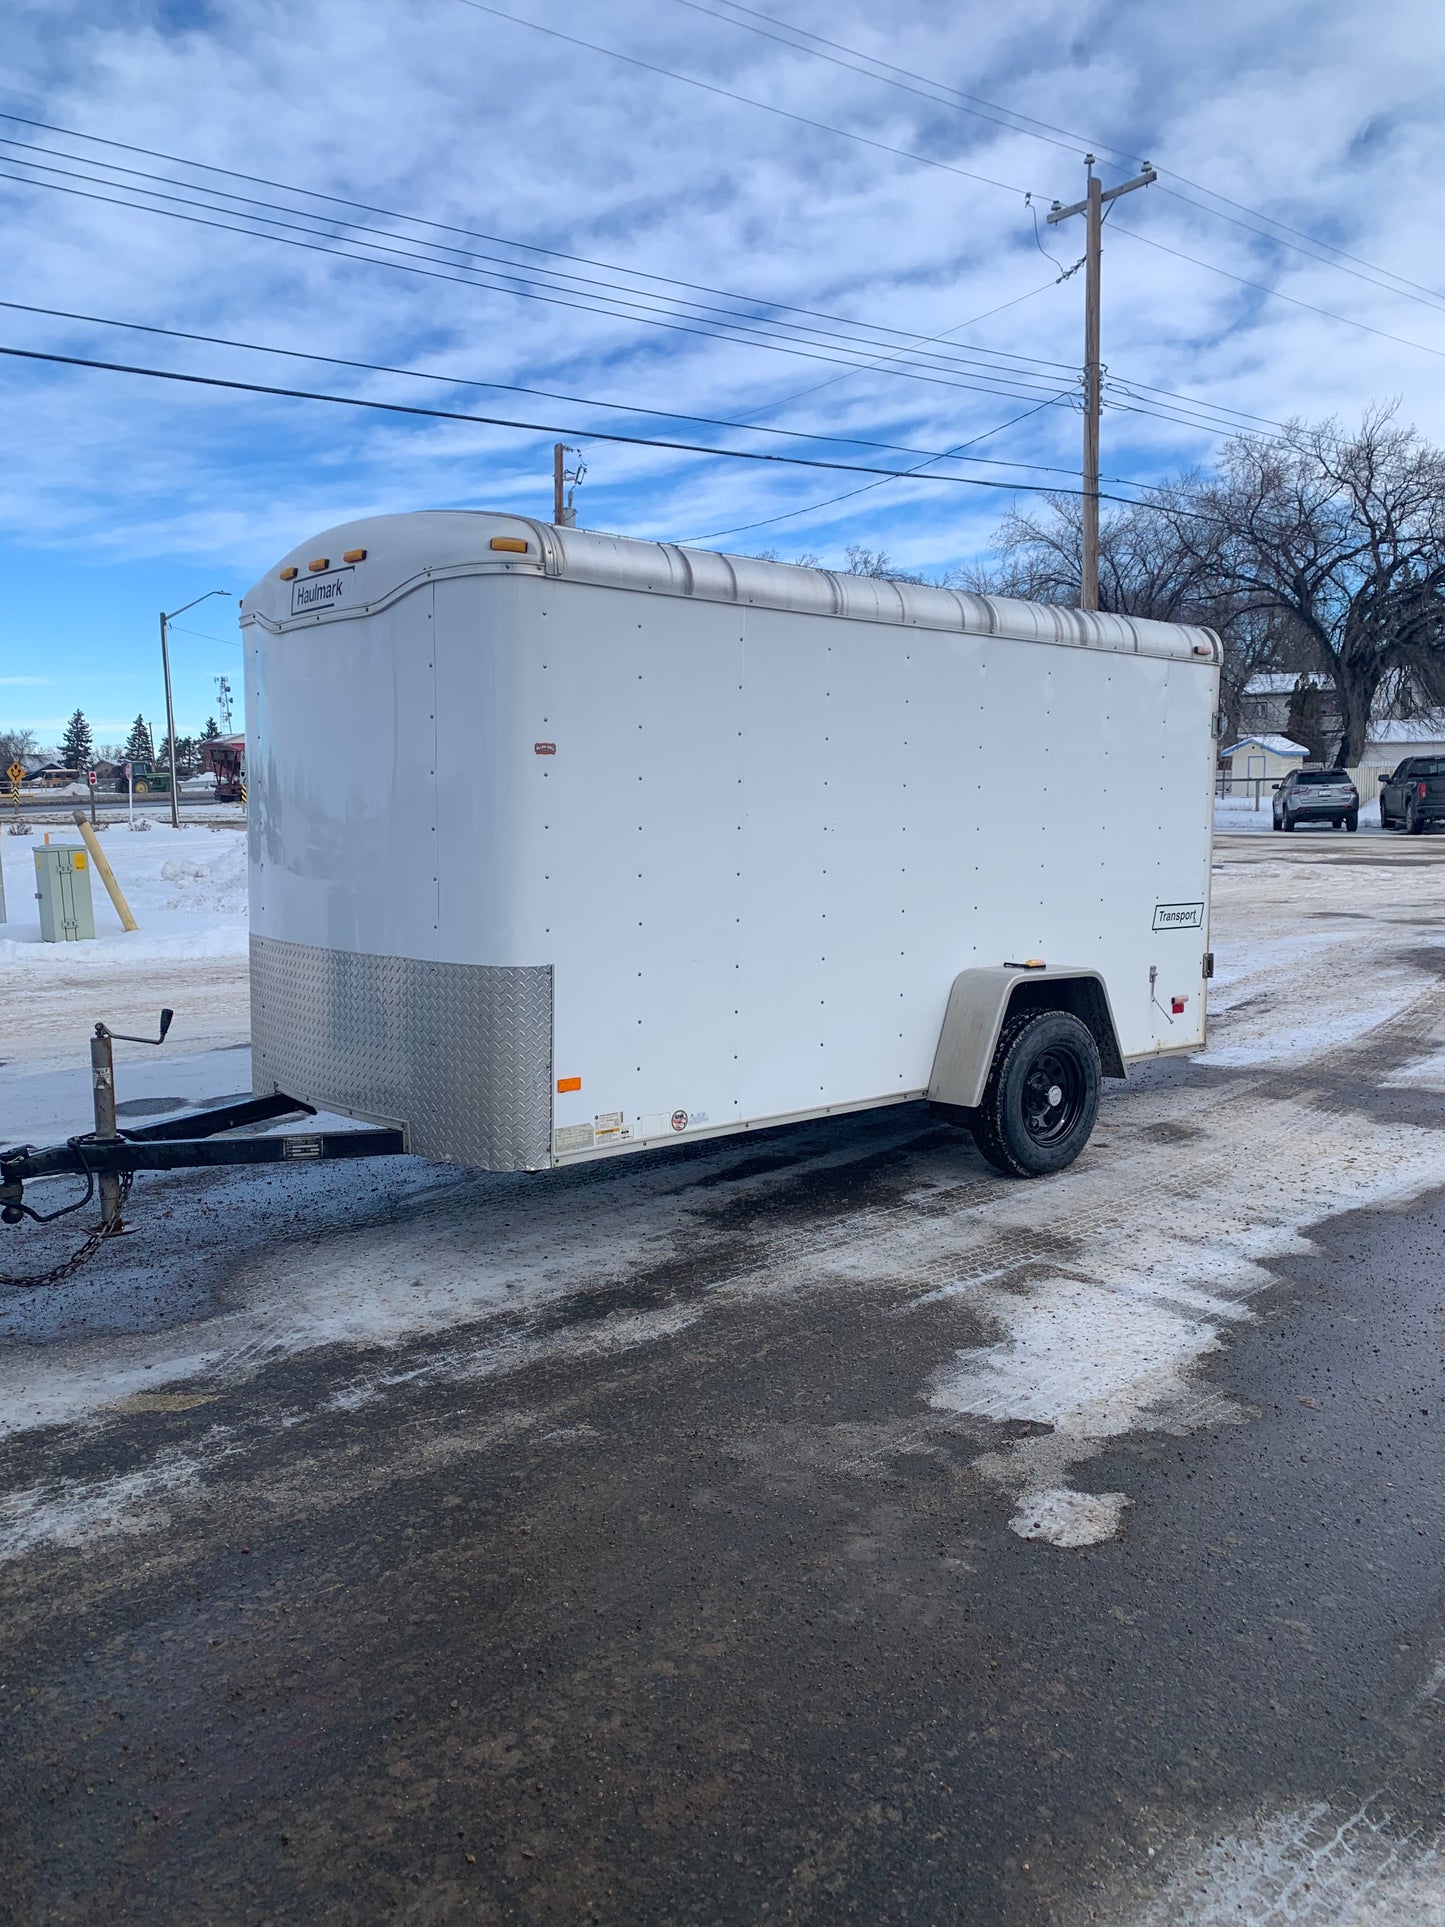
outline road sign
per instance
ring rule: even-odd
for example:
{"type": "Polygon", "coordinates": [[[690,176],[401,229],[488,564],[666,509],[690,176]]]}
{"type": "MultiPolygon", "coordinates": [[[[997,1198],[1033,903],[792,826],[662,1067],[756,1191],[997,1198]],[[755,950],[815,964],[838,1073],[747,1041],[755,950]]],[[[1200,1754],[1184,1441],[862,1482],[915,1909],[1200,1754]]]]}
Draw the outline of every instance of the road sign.
{"type": "Polygon", "coordinates": [[[133,773],[133,766],[132,761],[128,760],[123,763],[123,774],[128,784],[131,781],[133,773]]]}
{"type": "Polygon", "coordinates": [[[7,770],[7,776],[12,790],[17,790],[23,780],[25,772],[23,765],[17,761],[10,764],[7,770]]]}
{"type": "Polygon", "coordinates": [[[89,785],[93,788],[97,785],[97,775],[96,771],[92,769],[87,772],[87,780],[89,785]]]}

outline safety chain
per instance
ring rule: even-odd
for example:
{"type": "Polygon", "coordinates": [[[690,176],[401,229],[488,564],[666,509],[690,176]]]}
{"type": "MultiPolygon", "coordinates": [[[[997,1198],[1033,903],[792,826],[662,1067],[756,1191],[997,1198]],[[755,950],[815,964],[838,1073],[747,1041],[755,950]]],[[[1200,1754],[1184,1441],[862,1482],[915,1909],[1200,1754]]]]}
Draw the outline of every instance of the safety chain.
{"type": "MultiPolygon", "coordinates": [[[[0,1274],[0,1287],[15,1289],[33,1289],[51,1286],[60,1283],[92,1258],[104,1242],[123,1228],[118,1208],[116,1216],[108,1223],[101,1223],[71,1256],[45,1273],[29,1276],[0,1274]]],[[[125,1172],[120,1175],[118,1207],[123,1206],[129,1196],[134,1173],[125,1172]]]]}

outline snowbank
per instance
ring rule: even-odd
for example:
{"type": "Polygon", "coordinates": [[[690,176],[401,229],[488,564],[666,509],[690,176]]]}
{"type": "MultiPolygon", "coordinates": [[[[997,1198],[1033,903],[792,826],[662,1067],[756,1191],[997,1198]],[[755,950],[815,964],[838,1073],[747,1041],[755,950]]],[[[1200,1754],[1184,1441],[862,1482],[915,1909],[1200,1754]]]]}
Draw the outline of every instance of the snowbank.
{"type": "MultiPolygon", "coordinates": [[[[101,844],[139,925],[137,932],[125,934],[99,876],[92,874],[92,895],[97,935],[92,941],[51,945],[41,943],[35,892],[34,850],[46,840],[42,828],[25,838],[0,831],[0,852],[10,921],[0,925],[0,984],[46,977],[62,964],[68,970],[150,964],[160,958],[243,956],[247,942],[246,838],[240,828],[171,827],[166,823],[138,816],[153,823],[148,834],[115,825],[101,831],[101,844]]],[[[79,830],[49,829],[53,843],[80,844],[79,830]]]]}

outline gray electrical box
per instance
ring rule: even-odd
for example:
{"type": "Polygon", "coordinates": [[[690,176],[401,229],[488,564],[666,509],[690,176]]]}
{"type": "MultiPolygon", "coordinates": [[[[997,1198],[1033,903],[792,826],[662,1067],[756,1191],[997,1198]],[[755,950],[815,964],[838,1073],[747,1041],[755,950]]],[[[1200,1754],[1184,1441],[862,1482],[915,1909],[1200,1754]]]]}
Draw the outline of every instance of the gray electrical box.
{"type": "Polygon", "coordinates": [[[84,847],[50,844],[34,850],[42,941],[50,942],[94,939],[95,929],[92,900],[90,859],[84,847]]]}

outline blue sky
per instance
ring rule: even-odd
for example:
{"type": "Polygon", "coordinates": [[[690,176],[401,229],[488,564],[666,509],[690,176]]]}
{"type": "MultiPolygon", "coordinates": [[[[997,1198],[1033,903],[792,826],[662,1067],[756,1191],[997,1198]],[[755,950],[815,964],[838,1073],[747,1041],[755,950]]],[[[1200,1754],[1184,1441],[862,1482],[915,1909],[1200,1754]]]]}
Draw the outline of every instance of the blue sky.
{"type": "MultiPolygon", "coordinates": [[[[1210,456],[1228,422],[1357,414],[1379,396],[1440,439],[1445,325],[1420,211],[1441,173],[1445,42],[1436,8],[1421,4],[1090,6],[779,0],[759,14],[724,0],[510,1],[500,9],[557,31],[544,34],[461,0],[221,0],[204,7],[21,1],[9,14],[0,125],[9,302],[412,370],[387,375],[0,308],[0,344],[574,426],[589,464],[579,512],[587,526],[840,561],[849,542],[885,549],[902,565],[938,571],[982,555],[1013,498],[1001,483],[1069,484],[1078,464],[1081,277],[1055,279],[1081,252],[1080,228],[1050,230],[1026,202],[1077,198],[1091,144],[1110,183],[1149,157],[1161,183],[1121,202],[1106,231],[1104,475],[1144,482],[1210,456]],[[973,439],[989,489],[720,461],[601,442],[603,428],[901,466],[973,439]],[[852,440],[791,442],[644,415],[644,407],[852,440]],[[896,86],[821,58],[810,33],[893,64],[896,86]],[[1328,261],[1280,245],[1288,237],[1244,208],[1334,245],[1328,261]],[[702,88],[568,42],[565,33],[706,83],[702,88]],[[509,393],[486,383],[555,390],[587,402],[509,393]]],[[[426,421],[0,359],[7,457],[0,479],[0,723],[30,724],[48,742],[78,703],[104,742],[162,709],[156,615],[216,586],[240,594],[285,548],[353,514],[451,504],[550,513],[551,434],[426,421]]],[[[194,730],[215,707],[214,675],[239,671],[233,605],[216,598],[181,619],[174,654],[179,726],[194,730]]]]}

